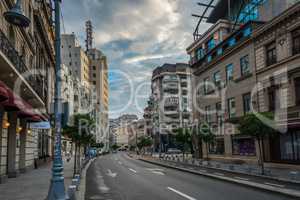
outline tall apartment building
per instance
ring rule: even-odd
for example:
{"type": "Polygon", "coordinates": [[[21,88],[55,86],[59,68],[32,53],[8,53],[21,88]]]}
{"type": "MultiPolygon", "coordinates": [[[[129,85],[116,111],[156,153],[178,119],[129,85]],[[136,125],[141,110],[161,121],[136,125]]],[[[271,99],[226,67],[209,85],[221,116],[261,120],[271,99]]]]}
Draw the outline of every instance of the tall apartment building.
{"type": "Polygon", "coordinates": [[[75,91],[74,94],[74,107],[75,113],[89,113],[93,112],[94,108],[95,107],[91,106],[93,101],[94,101],[93,96],[93,88],[90,84],[90,69],[89,67],[90,61],[88,57],[80,45],[75,35],[76,34],[63,34],[61,37],[61,48],[62,64],[67,67],[70,71],[70,77],[75,80],[73,87],[75,91]]]}
{"type": "MultiPolygon", "coordinates": [[[[264,158],[266,162],[278,162],[299,163],[299,133],[295,130],[299,129],[299,117],[294,117],[292,123],[290,123],[289,115],[298,113],[296,108],[298,92],[297,75],[300,68],[299,64],[299,38],[297,32],[300,26],[295,23],[299,16],[299,4],[294,1],[254,1],[250,1],[246,4],[242,4],[242,1],[238,1],[228,9],[228,1],[220,1],[214,5],[214,10],[207,16],[207,22],[214,23],[206,32],[200,35],[196,35],[195,40],[186,50],[191,57],[190,64],[193,72],[192,85],[196,101],[193,105],[194,116],[192,120],[196,123],[207,122],[217,136],[214,142],[209,145],[209,158],[219,160],[234,161],[238,160],[242,162],[257,163],[259,154],[258,143],[254,138],[239,133],[235,125],[230,123],[233,119],[237,119],[254,110],[261,112],[266,111],[274,112],[276,119],[282,120],[276,123],[280,126],[286,125],[287,129],[285,134],[278,135],[276,140],[264,138],[264,158]],[[287,115],[283,119],[281,110],[288,110],[287,115]],[[264,87],[256,89],[257,84],[264,87]],[[234,9],[240,4],[241,9],[234,9]]],[[[206,155],[206,148],[200,148],[200,155],[206,155]]]]}
{"type": "Polygon", "coordinates": [[[186,126],[190,123],[191,117],[192,104],[191,91],[191,74],[189,66],[186,64],[176,63],[178,64],[165,64],[162,66],[157,68],[153,71],[151,87],[152,87],[153,109],[153,123],[154,137],[157,142],[155,145],[156,152],[160,150],[165,151],[169,148],[174,146],[174,140],[172,136],[174,135],[174,130],[180,127],[186,126]]]}
{"type": "Polygon", "coordinates": [[[90,81],[91,85],[95,88],[96,92],[96,106],[99,113],[99,116],[97,117],[97,121],[99,124],[99,136],[97,139],[98,141],[103,140],[105,144],[105,146],[108,150],[109,144],[109,121],[108,117],[109,97],[108,72],[107,57],[99,50],[97,49],[88,49],[87,53],[90,60],[90,81]]]}
{"type": "Polygon", "coordinates": [[[0,50],[0,87],[1,95],[0,102],[0,119],[1,123],[0,134],[0,182],[2,182],[8,177],[16,177],[18,174],[34,168],[35,160],[38,165],[43,160],[52,157],[52,134],[50,128],[43,128],[34,123],[44,121],[49,125],[49,115],[50,107],[54,93],[54,71],[55,66],[54,53],[54,36],[52,20],[52,1],[22,1],[22,8],[25,15],[29,18],[31,22],[28,28],[20,28],[8,23],[3,16],[13,5],[14,1],[8,0],[4,0],[0,2],[0,41],[1,45],[0,50]]]}

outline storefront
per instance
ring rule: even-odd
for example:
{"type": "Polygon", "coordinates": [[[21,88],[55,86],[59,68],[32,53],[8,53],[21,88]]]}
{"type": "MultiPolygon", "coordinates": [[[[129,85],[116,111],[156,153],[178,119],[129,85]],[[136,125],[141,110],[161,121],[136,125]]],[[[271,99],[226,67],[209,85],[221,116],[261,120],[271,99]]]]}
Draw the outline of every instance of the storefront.
{"type": "Polygon", "coordinates": [[[214,142],[210,143],[209,146],[209,154],[222,155],[224,155],[225,151],[225,149],[224,138],[222,137],[219,137],[215,138],[214,142]]]}
{"type": "Polygon", "coordinates": [[[287,163],[294,164],[300,164],[300,130],[294,129],[290,129],[287,133],[283,134],[279,134],[270,138],[270,148],[271,162],[287,163]]]}
{"type": "Polygon", "coordinates": [[[249,136],[246,136],[238,135],[236,136],[232,136],[232,155],[243,156],[256,156],[256,150],[255,139],[249,136]]]}

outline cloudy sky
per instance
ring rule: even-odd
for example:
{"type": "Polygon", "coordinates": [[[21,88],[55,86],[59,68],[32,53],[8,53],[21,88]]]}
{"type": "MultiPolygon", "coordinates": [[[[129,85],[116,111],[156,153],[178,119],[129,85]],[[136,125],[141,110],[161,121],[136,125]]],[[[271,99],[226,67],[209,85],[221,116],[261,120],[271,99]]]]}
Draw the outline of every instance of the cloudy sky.
{"type": "MultiPolygon", "coordinates": [[[[190,16],[193,13],[201,13],[201,9],[196,3],[200,0],[63,0],[62,10],[64,22],[65,32],[70,33],[75,32],[84,47],[85,33],[85,20],[91,20],[94,28],[94,46],[102,50],[108,57],[110,72],[109,71],[110,95],[110,117],[117,117],[122,114],[127,113],[133,113],[142,116],[142,111],[151,92],[150,86],[150,82],[153,69],[165,63],[188,62],[188,57],[185,51],[186,47],[191,43],[193,39],[192,34],[198,20],[190,16]]],[[[204,31],[209,25],[204,25],[200,29],[204,31]]]]}

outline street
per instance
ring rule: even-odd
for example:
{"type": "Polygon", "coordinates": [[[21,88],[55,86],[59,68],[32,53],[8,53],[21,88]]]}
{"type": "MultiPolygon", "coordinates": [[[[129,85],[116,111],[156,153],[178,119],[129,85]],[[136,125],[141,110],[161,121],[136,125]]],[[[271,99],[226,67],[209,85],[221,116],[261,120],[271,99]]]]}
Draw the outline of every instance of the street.
{"type": "Polygon", "coordinates": [[[111,154],[98,158],[90,167],[87,172],[86,187],[86,199],[89,200],[101,199],[122,200],[154,200],[168,200],[166,199],[182,200],[186,199],[191,200],[203,199],[212,200],[216,199],[233,200],[243,199],[244,200],[270,200],[268,199],[276,200],[293,199],[288,197],[282,196],[248,188],[234,184],[204,177],[190,174],[166,168],[160,167],[130,158],[126,153],[119,153],[117,154],[111,154]]]}

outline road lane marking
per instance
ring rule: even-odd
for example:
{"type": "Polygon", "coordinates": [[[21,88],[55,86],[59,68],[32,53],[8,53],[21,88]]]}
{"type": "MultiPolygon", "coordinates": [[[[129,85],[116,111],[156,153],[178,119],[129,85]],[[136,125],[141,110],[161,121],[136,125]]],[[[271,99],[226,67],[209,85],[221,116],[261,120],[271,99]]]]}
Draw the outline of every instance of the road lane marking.
{"type": "Polygon", "coordinates": [[[165,176],[163,175],[166,175],[162,172],[158,171],[152,171],[152,173],[159,175],[165,176]]]}
{"type": "Polygon", "coordinates": [[[240,180],[249,181],[249,179],[240,177],[233,177],[240,180]]]}
{"type": "Polygon", "coordinates": [[[277,187],[281,187],[282,188],[286,186],[277,184],[272,183],[266,182],[264,184],[277,187]]]}
{"type": "Polygon", "coordinates": [[[133,169],[129,168],[129,170],[135,173],[137,173],[137,171],[133,169]]]}
{"type": "Polygon", "coordinates": [[[109,168],[108,171],[107,175],[113,178],[115,178],[117,175],[117,173],[113,173],[109,168]]]}
{"type": "Polygon", "coordinates": [[[202,173],[207,173],[207,170],[197,170],[202,173]]]}
{"type": "Polygon", "coordinates": [[[154,171],[164,171],[164,169],[158,168],[146,168],[147,170],[154,171]]]}
{"type": "Polygon", "coordinates": [[[185,198],[189,200],[196,200],[196,199],[192,197],[177,190],[173,188],[169,187],[167,187],[167,189],[185,198]]]}
{"type": "Polygon", "coordinates": [[[220,176],[224,176],[224,174],[220,173],[213,173],[216,175],[220,176]]]}

